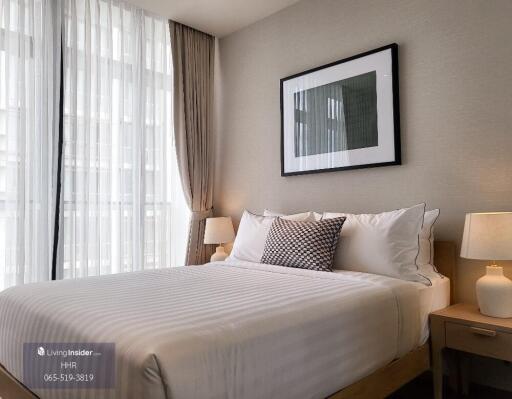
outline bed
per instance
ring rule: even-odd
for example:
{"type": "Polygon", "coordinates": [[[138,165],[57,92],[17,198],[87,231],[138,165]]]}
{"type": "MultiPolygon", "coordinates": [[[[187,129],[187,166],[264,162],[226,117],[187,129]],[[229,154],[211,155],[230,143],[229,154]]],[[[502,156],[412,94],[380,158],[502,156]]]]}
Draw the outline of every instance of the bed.
{"type": "Polygon", "coordinates": [[[436,242],[436,266],[443,275],[430,286],[381,276],[345,271],[329,273],[241,262],[213,263],[202,266],[167,269],[70,281],[43,283],[13,288],[0,293],[0,362],[3,367],[0,376],[0,395],[3,399],[50,398],[130,399],[197,398],[373,398],[384,397],[429,368],[428,331],[428,312],[449,304],[449,285],[453,280],[455,253],[451,243],[436,242]],[[59,389],[30,391],[22,385],[23,371],[21,348],[24,342],[114,342],[116,349],[116,389],[102,390],[91,389],[73,390],[59,389]]]}

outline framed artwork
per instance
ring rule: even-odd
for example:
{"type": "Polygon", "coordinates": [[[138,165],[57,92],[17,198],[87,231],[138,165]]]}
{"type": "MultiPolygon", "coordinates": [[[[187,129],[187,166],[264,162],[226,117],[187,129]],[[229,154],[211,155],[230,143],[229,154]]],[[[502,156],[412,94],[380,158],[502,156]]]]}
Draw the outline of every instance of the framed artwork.
{"type": "Polygon", "coordinates": [[[398,47],[396,43],[341,60],[281,79],[280,83],[281,105],[281,175],[285,176],[401,164],[398,70],[398,47]]]}

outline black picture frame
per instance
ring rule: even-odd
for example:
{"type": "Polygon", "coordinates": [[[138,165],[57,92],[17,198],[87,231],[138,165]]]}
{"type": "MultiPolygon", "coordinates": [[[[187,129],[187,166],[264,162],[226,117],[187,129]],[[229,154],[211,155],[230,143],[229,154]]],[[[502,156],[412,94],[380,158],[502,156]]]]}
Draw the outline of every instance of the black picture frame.
{"type": "Polygon", "coordinates": [[[399,77],[398,54],[398,43],[394,43],[349,57],[320,66],[280,79],[280,106],[281,128],[281,141],[280,145],[281,159],[281,176],[283,177],[310,174],[341,171],[348,170],[372,168],[385,166],[402,165],[401,148],[400,111],[399,96],[399,77]],[[284,143],[285,137],[283,98],[283,85],[286,81],[337,65],[345,63],[377,53],[387,50],[391,50],[392,86],[394,138],[394,160],[386,162],[373,163],[327,168],[288,172],[285,171],[285,147],[284,143]]]}

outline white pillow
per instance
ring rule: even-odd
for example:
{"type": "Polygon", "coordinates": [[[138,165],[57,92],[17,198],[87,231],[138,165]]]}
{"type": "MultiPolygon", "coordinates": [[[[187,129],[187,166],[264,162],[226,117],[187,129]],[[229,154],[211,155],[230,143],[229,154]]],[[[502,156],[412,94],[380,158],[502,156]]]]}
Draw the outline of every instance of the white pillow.
{"type": "Polygon", "coordinates": [[[418,257],[416,263],[419,266],[429,265],[433,265],[434,251],[434,225],[440,213],[439,209],[424,212],[424,219],[423,226],[420,232],[419,237],[420,242],[419,251],[418,257]]]}
{"type": "Polygon", "coordinates": [[[334,268],[384,275],[407,280],[425,282],[425,278],[418,273],[418,268],[415,262],[419,251],[419,234],[422,227],[425,210],[425,204],[420,204],[412,207],[378,214],[367,214],[323,213],[323,219],[345,216],[347,218],[341,232],[340,239],[335,255],[334,268]]]}
{"type": "Polygon", "coordinates": [[[315,212],[306,212],[294,214],[289,215],[265,209],[263,215],[273,217],[281,217],[284,219],[295,221],[318,221],[322,219],[322,214],[315,212]]]}
{"type": "Polygon", "coordinates": [[[230,256],[240,260],[242,260],[259,263],[261,260],[264,250],[266,239],[271,226],[275,218],[252,214],[246,210],[244,210],[230,256]]]}

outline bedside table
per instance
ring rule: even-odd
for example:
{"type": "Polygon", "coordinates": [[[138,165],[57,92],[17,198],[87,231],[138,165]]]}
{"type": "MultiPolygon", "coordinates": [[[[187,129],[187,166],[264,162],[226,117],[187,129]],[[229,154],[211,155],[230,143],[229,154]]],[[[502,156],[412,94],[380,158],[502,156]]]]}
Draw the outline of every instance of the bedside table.
{"type": "Polygon", "coordinates": [[[434,384],[434,393],[435,399],[441,399],[443,391],[443,348],[449,348],[465,352],[512,362],[512,318],[508,319],[495,318],[482,315],[476,305],[457,304],[430,314],[432,365],[434,384]]]}

